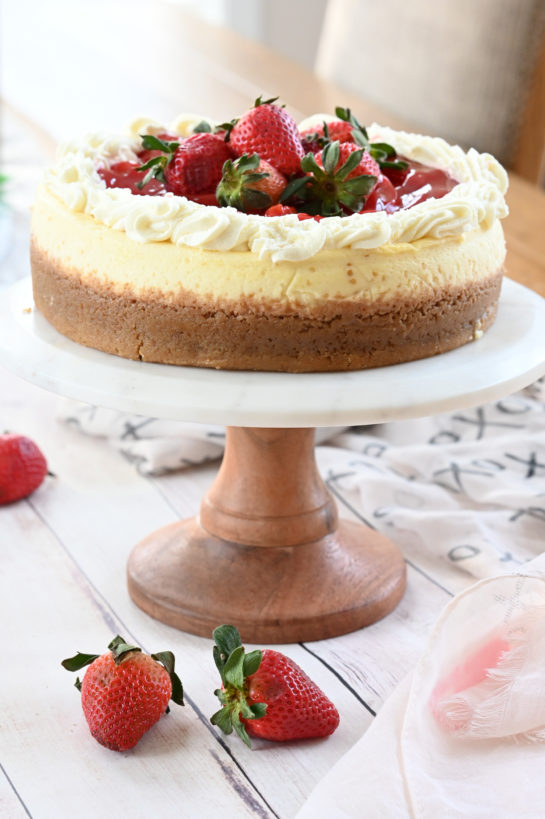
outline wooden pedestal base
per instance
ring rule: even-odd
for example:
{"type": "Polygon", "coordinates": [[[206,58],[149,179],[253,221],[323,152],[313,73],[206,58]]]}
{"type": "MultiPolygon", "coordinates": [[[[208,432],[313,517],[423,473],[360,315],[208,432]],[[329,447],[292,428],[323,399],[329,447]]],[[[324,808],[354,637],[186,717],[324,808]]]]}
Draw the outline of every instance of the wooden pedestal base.
{"type": "Polygon", "coordinates": [[[292,430],[228,428],[224,459],[218,476],[202,503],[200,518],[182,521],[160,529],[137,544],[128,562],[128,589],[135,603],[158,620],[198,635],[211,637],[213,629],[224,622],[236,625],[245,641],[255,643],[280,643],[326,639],[369,625],[389,613],[399,603],[405,588],[405,565],[398,548],[385,537],[360,524],[338,520],[334,501],[317,472],[313,447],[314,430],[292,430]]]}

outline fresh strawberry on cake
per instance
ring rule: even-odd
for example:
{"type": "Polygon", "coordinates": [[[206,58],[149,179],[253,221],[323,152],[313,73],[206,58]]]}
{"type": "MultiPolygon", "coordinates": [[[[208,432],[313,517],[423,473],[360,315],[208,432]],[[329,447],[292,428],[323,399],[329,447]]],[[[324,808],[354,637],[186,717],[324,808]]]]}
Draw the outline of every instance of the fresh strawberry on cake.
{"type": "Polygon", "coordinates": [[[364,128],[349,109],[338,107],[333,115],[313,115],[298,124],[277,99],[257,99],[246,113],[225,123],[185,113],[168,125],[139,118],[124,134],[95,134],[60,147],[56,164],[47,171],[36,196],[32,222],[31,253],[34,296],[37,308],[60,332],[78,343],[131,359],[212,368],[298,372],[353,370],[399,363],[442,353],[478,339],[495,319],[505,258],[505,246],[500,219],[506,215],[507,174],[492,156],[453,146],[439,138],[397,131],[375,124],[364,128]]]}

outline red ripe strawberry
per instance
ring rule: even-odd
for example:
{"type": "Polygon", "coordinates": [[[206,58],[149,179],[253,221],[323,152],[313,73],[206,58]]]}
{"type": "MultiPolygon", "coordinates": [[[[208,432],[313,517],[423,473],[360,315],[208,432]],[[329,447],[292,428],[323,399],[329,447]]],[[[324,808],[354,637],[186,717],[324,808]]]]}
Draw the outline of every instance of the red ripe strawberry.
{"type": "Polygon", "coordinates": [[[221,178],[223,165],[233,155],[229,146],[219,135],[208,132],[198,132],[182,140],[166,141],[152,135],[142,135],[143,157],[151,157],[137,169],[145,173],[142,184],[147,185],[154,177],[165,184],[168,191],[191,199],[213,194],[221,178]]]}
{"type": "Polygon", "coordinates": [[[216,190],[216,195],[220,206],[231,206],[245,212],[261,212],[271,205],[276,204],[287,183],[286,178],[269,163],[261,159],[258,154],[248,155],[244,154],[236,160],[227,160],[223,167],[222,177],[216,190]]]}
{"type": "Polygon", "coordinates": [[[229,735],[234,729],[246,744],[250,747],[249,735],[277,741],[328,736],[338,727],[339,715],[334,705],[296,663],[281,653],[270,649],[253,651],[246,655],[237,629],[229,625],[224,625],[215,629],[213,634],[215,641],[213,656],[222,680],[222,688],[215,691],[223,707],[211,717],[211,721],[229,735]]]}
{"type": "Polygon", "coordinates": [[[190,199],[196,194],[213,193],[221,178],[224,163],[233,156],[228,144],[218,134],[206,133],[197,133],[181,141],[172,158],[165,168],[164,173],[168,190],[178,195],[185,196],[190,199]]]}
{"type": "Polygon", "coordinates": [[[256,153],[284,175],[288,176],[300,172],[300,162],[305,153],[302,146],[296,122],[282,107],[272,104],[275,100],[262,101],[260,97],[251,109],[242,116],[230,130],[230,144],[235,155],[250,154],[256,153]]]}
{"type": "Polygon", "coordinates": [[[183,706],[183,691],[181,681],[174,671],[174,656],[170,651],[147,656],[140,648],[130,645],[119,635],[108,645],[109,651],[102,655],[78,654],[61,662],[68,671],[77,671],[89,664],[82,683],[76,678],[76,687],[81,691],[82,707],[92,735],[102,745],[112,750],[125,751],[135,746],[141,738],[160,718],[168,709],[169,699],[183,706]]]}
{"type": "Polygon", "coordinates": [[[25,497],[29,495],[40,486],[48,471],[46,459],[36,444],[28,437],[15,434],[0,435],[0,505],[7,504],[25,497]]]}

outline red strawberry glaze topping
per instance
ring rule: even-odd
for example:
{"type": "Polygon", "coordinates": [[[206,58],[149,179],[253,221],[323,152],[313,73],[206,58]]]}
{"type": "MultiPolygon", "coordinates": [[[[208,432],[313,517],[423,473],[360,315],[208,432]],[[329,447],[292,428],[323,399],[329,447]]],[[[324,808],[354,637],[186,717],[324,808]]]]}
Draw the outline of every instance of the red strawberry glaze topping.
{"type": "Polygon", "coordinates": [[[141,164],[140,162],[121,161],[112,163],[109,168],[101,167],[97,169],[98,174],[105,181],[107,188],[128,188],[133,194],[140,195],[161,195],[166,192],[166,188],[164,184],[157,179],[152,179],[142,185],[146,172],[137,170],[141,164]]]}
{"type": "MultiPolygon", "coordinates": [[[[404,172],[404,178],[397,185],[395,175],[392,180],[397,190],[397,209],[407,209],[428,199],[433,198],[440,199],[454,188],[459,183],[444,170],[427,166],[412,160],[406,160],[410,166],[404,172]]],[[[399,170],[393,173],[400,174],[399,170]]],[[[385,174],[390,175],[386,169],[385,174]]]]}

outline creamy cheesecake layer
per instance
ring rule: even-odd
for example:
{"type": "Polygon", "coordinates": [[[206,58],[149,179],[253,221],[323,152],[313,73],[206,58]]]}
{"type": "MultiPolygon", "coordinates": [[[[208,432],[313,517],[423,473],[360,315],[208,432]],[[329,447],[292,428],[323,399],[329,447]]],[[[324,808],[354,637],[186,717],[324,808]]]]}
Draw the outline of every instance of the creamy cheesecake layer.
{"type": "Polygon", "coordinates": [[[96,290],[104,286],[110,294],[131,294],[139,298],[155,298],[159,292],[164,302],[182,297],[201,304],[228,306],[228,310],[249,310],[254,313],[317,315],[331,316],[333,302],[356,302],[362,311],[369,305],[377,312],[407,298],[422,302],[435,299],[444,292],[462,292],[488,280],[502,268],[505,257],[505,245],[500,221],[495,221],[490,227],[443,239],[424,239],[410,243],[387,245],[371,250],[325,250],[316,256],[300,262],[274,262],[269,258],[260,258],[248,251],[213,251],[174,245],[169,242],[138,243],[129,238],[125,232],[110,229],[86,214],[72,211],[43,187],[38,194],[32,216],[32,234],[35,251],[41,253],[66,276],[76,276],[96,290]]]}
{"type": "Polygon", "coordinates": [[[347,370],[388,365],[442,353],[478,338],[494,320],[501,283],[501,270],[470,285],[449,288],[415,297],[406,292],[404,297],[392,298],[383,303],[336,299],[298,314],[293,311],[277,314],[263,311],[261,303],[226,300],[220,305],[181,290],[177,295],[151,289],[137,299],[129,285],[121,289],[108,286],[89,276],[81,277],[77,270],[63,267],[34,243],[31,248],[35,301],[38,309],[60,332],[79,343],[128,358],[171,364],[222,368],[301,372],[347,370]]]}

